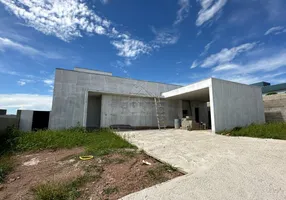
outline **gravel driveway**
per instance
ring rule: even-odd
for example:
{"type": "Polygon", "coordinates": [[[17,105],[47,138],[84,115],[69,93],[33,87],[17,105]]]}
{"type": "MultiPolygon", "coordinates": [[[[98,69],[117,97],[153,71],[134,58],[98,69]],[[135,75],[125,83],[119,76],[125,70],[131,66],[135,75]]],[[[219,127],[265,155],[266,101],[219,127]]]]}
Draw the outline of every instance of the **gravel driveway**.
{"type": "Polygon", "coordinates": [[[129,195],[123,198],[124,200],[135,199],[155,199],[153,200],[166,199],[229,199],[234,200],[239,199],[276,199],[286,199],[286,141],[267,139],[260,139],[241,137],[230,137],[218,135],[205,131],[191,131],[167,129],[162,131],[156,130],[151,130],[124,132],[118,133],[132,143],[143,149],[150,155],[160,160],[168,163],[187,173],[185,175],[155,186],[143,190],[129,195]]]}

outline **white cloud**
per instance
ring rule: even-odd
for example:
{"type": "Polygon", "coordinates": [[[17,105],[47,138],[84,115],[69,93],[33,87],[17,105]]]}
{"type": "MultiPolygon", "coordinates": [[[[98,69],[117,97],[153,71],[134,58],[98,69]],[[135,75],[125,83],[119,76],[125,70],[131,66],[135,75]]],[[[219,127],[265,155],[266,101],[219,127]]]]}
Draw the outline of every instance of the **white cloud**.
{"type": "Polygon", "coordinates": [[[27,83],[26,82],[22,80],[18,80],[20,81],[17,81],[18,85],[23,86],[27,83]]]}
{"type": "Polygon", "coordinates": [[[213,40],[207,44],[206,45],[204,48],[204,51],[199,55],[202,56],[206,55],[211,46],[215,41],[216,40],[213,40]]]}
{"type": "Polygon", "coordinates": [[[60,59],[64,58],[60,55],[52,52],[43,52],[36,49],[30,46],[21,44],[13,41],[7,38],[4,38],[0,37],[0,51],[4,52],[7,49],[11,49],[17,51],[21,52],[20,53],[34,57],[35,56],[40,56],[45,57],[51,59],[60,59]]]}
{"type": "Polygon", "coordinates": [[[19,79],[21,80],[17,81],[17,84],[21,86],[23,86],[27,84],[28,83],[34,83],[35,81],[36,80],[26,79],[19,79]]]}
{"type": "Polygon", "coordinates": [[[199,64],[200,63],[196,60],[194,61],[193,62],[190,68],[192,69],[197,67],[199,64]]]}
{"type": "Polygon", "coordinates": [[[273,27],[266,31],[264,35],[268,35],[273,34],[277,35],[282,33],[286,33],[286,28],[285,28],[281,26],[275,26],[277,27],[273,27]]]}
{"type": "MultiPolygon", "coordinates": [[[[148,50],[148,45],[139,40],[131,39],[126,33],[121,33],[112,26],[112,22],[99,16],[92,10],[88,8],[87,4],[82,0],[21,0],[17,1],[11,0],[0,0],[6,7],[10,11],[19,18],[24,20],[28,26],[32,27],[41,32],[48,35],[53,35],[67,42],[77,37],[81,37],[85,32],[89,35],[95,34],[104,35],[115,40],[111,42],[119,51],[118,55],[129,57],[137,57],[140,53],[145,54],[148,50]]],[[[103,0],[102,3],[107,3],[107,0],[103,0]]],[[[30,52],[37,53],[31,49],[30,52]]]]}
{"type": "Polygon", "coordinates": [[[54,79],[44,79],[43,81],[46,86],[50,87],[49,92],[53,92],[54,86],[54,79]]]}
{"type": "Polygon", "coordinates": [[[177,17],[174,23],[174,25],[176,25],[180,23],[186,18],[187,18],[189,11],[190,6],[189,1],[190,0],[178,0],[178,5],[179,3],[180,8],[177,12],[177,17]]]}
{"type": "Polygon", "coordinates": [[[108,21],[100,17],[93,12],[88,7],[83,1],[79,0],[71,0],[67,1],[55,0],[23,0],[19,1],[7,0],[0,0],[6,7],[8,9],[18,17],[22,19],[30,26],[46,34],[51,35],[55,35],[60,38],[66,41],[70,40],[75,37],[81,37],[83,31],[97,33],[98,28],[101,26],[106,27],[108,21]]]}
{"type": "Polygon", "coordinates": [[[48,95],[28,94],[0,94],[0,103],[1,107],[5,108],[22,109],[41,110],[50,110],[51,108],[52,100],[52,96],[48,95]]]}
{"type": "Polygon", "coordinates": [[[100,0],[102,4],[108,4],[109,2],[109,0],[100,0]]]}
{"type": "Polygon", "coordinates": [[[151,29],[154,34],[155,34],[155,38],[153,42],[158,45],[165,45],[176,44],[179,39],[179,35],[177,31],[174,29],[166,29],[156,30],[153,26],[151,29]]]}
{"type": "Polygon", "coordinates": [[[210,20],[215,16],[216,16],[219,11],[224,7],[227,2],[227,0],[198,0],[200,3],[202,7],[198,14],[198,17],[196,21],[196,25],[199,26],[200,26],[206,22],[210,20]]]}
{"type": "Polygon", "coordinates": [[[220,65],[214,68],[213,67],[213,71],[217,72],[218,71],[225,71],[230,70],[237,69],[241,66],[235,64],[229,63],[221,65],[220,65]]]}
{"type": "Polygon", "coordinates": [[[123,39],[119,41],[112,41],[111,44],[115,46],[118,50],[118,55],[122,57],[133,58],[135,58],[141,54],[147,54],[151,52],[152,50],[152,48],[148,45],[144,44],[142,41],[131,39],[123,39]]]}
{"type": "Polygon", "coordinates": [[[230,63],[222,65],[216,66],[218,67],[213,68],[213,75],[219,78],[225,79],[248,84],[257,82],[262,81],[267,81],[275,83],[279,83],[286,79],[286,78],[279,79],[275,78],[286,74],[285,70],[286,64],[286,51],[282,51],[280,52],[275,52],[255,60],[252,60],[244,64],[238,64],[230,63]],[[280,68],[283,72],[277,72],[280,68]]]}
{"type": "Polygon", "coordinates": [[[211,55],[202,62],[201,67],[211,67],[217,64],[221,64],[226,63],[233,60],[235,57],[244,52],[248,51],[252,49],[256,46],[256,43],[247,43],[239,46],[228,49],[226,48],[221,50],[219,53],[211,55]]]}

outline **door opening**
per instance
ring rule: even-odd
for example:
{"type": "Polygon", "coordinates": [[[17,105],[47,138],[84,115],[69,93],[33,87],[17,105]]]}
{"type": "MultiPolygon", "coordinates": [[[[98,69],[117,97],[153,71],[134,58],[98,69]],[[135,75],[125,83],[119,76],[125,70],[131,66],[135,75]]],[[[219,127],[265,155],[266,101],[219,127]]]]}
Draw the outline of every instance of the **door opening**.
{"type": "Polygon", "coordinates": [[[195,109],[195,120],[198,124],[200,122],[199,115],[199,109],[197,106],[195,109]]]}
{"type": "Polygon", "coordinates": [[[99,129],[100,128],[101,110],[101,103],[102,97],[98,95],[89,95],[88,98],[87,115],[86,128],[91,130],[95,129],[99,129]]]}

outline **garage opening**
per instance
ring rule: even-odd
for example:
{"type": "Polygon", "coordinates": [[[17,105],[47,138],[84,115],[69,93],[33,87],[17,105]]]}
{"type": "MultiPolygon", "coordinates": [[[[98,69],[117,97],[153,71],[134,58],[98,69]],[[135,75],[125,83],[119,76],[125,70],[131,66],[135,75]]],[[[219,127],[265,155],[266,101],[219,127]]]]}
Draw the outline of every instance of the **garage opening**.
{"type": "Polygon", "coordinates": [[[101,104],[102,98],[101,94],[97,93],[89,92],[88,94],[88,98],[87,115],[86,128],[89,130],[99,129],[100,128],[101,110],[101,104]]]}

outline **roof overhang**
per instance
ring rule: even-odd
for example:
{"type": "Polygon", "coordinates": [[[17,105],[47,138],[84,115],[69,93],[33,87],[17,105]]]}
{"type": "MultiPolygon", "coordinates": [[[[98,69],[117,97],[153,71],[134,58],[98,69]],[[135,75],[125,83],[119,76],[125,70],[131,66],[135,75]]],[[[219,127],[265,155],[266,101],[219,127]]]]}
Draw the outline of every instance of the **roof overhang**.
{"type": "Polygon", "coordinates": [[[209,100],[209,89],[211,86],[211,78],[205,80],[188,85],[180,88],[163,93],[161,95],[167,99],[175,99],[186,100],[203,101],[208,102],[209,100]]]}

